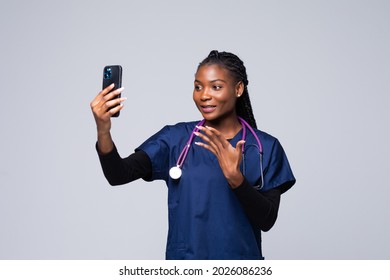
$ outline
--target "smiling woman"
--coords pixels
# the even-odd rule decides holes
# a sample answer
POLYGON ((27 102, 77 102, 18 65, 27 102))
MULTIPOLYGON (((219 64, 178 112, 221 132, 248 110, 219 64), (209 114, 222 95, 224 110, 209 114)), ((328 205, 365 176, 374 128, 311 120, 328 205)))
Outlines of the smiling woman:
POLYGON ((212 125, 221 131, 223 129, 233 129, 232 136, 233 136, 239 131, 239 124, 235 108, 237 99, 242 95, 243 89, 243 85, 241 81, 237 83, 228 72, 228 71, 217 65, 213 64, 213 65, 200 66, 196 74, 193 98, 198 108, 202 115, 206 120, 206 125, 212 125), (230 122, 234 125, 224 125, 225 122, 230 122))
POLYGON ((123 89, 112 90, 112 86, 103 89, 90 104, 97 124, 98 140, 96 146, 104 174, 111 185, 123 184, 142 178, 147 181, 164 180, 168 187, 169 230, 166 251, 166 259, 263 259, 261 244, 261 231, 267 231, 273 227, 277 217, 281 194, 294 185, 295 179, 284 151, 278 140, 272 136, 257 129, 247 89, 248 82, 244 64, 236 55, 225 52, 212 51, 206 59, 201 62, 195 75, 193 99, 204 120, 200 121, 180 123, 166 126, 147 140, 128 157, 123 159, 119 155, 111 138, 111 116, 123 109, 123 105, 116 106, 125 100, 112 98, 120 93, 123 89), (172 176, 169 171, 173 165, 177 173, 172 176), (253 133, 247 134, 246 127, 253 133))

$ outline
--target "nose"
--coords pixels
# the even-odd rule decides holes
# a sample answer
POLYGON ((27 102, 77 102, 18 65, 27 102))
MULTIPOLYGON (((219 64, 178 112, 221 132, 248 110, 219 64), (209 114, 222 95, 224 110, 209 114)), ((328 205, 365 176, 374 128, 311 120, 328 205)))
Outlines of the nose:
POLYGON ((206 101, 211 99, 211 94, 210 96, 208 88, 204 88, 204 90, 202 90, 200 97, 201 101, 206 101))

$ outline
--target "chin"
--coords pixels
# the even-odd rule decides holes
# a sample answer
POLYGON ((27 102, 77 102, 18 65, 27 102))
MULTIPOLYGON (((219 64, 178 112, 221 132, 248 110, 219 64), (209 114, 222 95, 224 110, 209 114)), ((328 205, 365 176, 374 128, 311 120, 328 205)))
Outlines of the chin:
POLYGON ((210 123, 218 123, 223 119, 219 116, 203 115, 202 115, 205 120, 210 123))

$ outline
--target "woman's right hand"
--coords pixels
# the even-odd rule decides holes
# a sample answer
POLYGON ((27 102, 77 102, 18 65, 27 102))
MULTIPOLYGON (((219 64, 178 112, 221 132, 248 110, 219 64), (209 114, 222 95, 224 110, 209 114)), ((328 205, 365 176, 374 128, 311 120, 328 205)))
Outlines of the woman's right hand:
POLYGON ((122 102, 127 98, 122 97, 120 98, 116 98, 124 89, 123 87, 112 91, 114 84, 112 84, 100 91, 99 93, 90 104, 95 120, 97 127, 98 133, 109 133, 111 128, 111 117, 123 108, 122 102))
POLYGON ((98 148, 100 153, 104 154, 108 153, 113 149, 114 145, 111 136, 110 132, 111 128, 111 117, 118 112, 124 107, 122 103, 126 98, 122 97, 120 98, 116 98, 124 89, 123 87, 112 91, 114 84, 112 84, 100 91, 99 93, 90 104, 95 120, 97 128, 98 144, 98 148))

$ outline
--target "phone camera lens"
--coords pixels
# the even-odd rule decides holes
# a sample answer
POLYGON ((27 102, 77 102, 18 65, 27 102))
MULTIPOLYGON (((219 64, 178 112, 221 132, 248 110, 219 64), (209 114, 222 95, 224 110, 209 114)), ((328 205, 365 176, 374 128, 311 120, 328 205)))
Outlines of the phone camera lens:
POLYGON ((112 74, 112 69, 110 68, 106 68, 104 72, 104 79, 110 79, 112 74))

